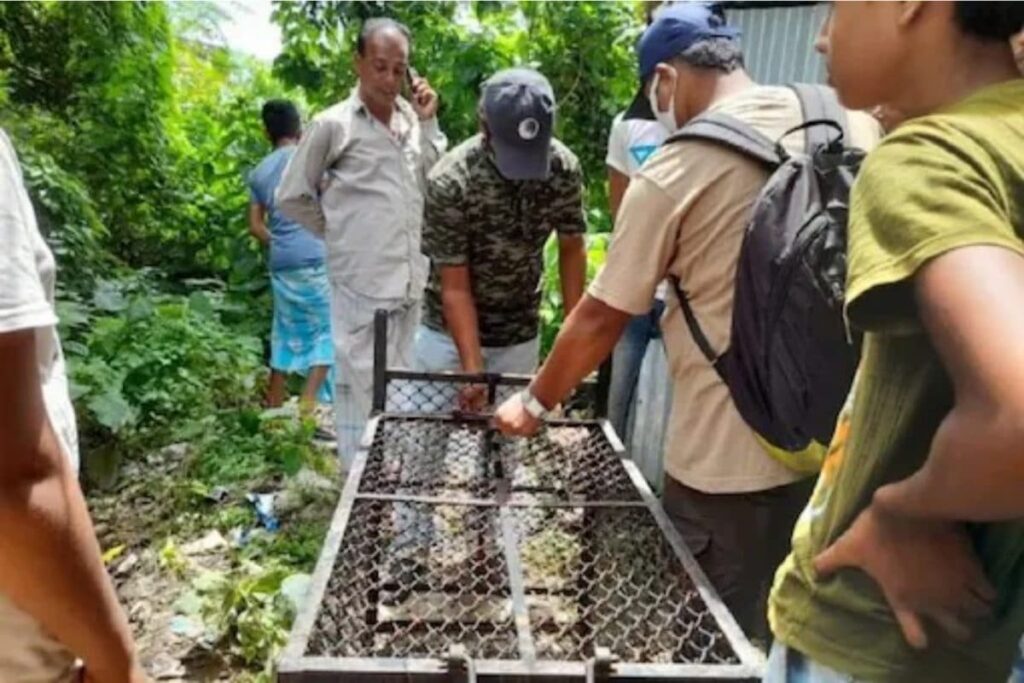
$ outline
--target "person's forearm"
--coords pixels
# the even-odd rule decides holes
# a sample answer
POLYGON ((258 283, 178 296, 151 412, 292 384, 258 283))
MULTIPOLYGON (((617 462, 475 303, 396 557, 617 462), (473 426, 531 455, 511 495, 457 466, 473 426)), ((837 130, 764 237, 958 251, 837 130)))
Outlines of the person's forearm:
POLYGON ((629 177, 616 169, 608 166, 609 190, 609 205, 610 215, 613 225, 616 221, 623 197, 630 181, 629 177))
POLYGON ((608 357, 629 321, 630 315, 612 308, 589 295, 585 295, 564 323, 553 348, 531 385, 531 391, 538 400, 549 409, 562 402, 568 394, 608 357))
POLYGON ((271 239, 271 234, 263 222, 251 225, 250 229, 250 233, 262 246, 269 246, 271 239))
POLYGON ((462 369, 467 372, 484 372, 484 366, 478 328, 478 318, 474 300, 470 292, 457 291, 459 292, 444 292, 442 296, 444 317, 449 332, 458 350, 462 369))
POLYGON ((927 462, 918 472, 903 481, 882 488, 876 493, 875 500, 883 509, 906 516, 967 521, 998 521, 1024 518, 1024 425, 1008 411, 1001 415, 980 410, 968 411, 955 408, 945 419, 936 433, 927 462))
POLYGON ((582 298, 585 287, 587 262, 586 245, 582 235, 575 238, 571 238, 560 244, 559 263, 560 279, 565 317, 568 318, 572 311, 582 298))
POLYGON ((136 662, 129 626, 102 563, 101 554, 80 488, 74 475, 62 461, 52 430, 46 425, 39 449, 40 468, 33 474, 15 479, 6 476, 0 489, 0 588, 17 606, 40 622, 44 628, 84 662, 91 676, 97 681, 128 681, 136 662))

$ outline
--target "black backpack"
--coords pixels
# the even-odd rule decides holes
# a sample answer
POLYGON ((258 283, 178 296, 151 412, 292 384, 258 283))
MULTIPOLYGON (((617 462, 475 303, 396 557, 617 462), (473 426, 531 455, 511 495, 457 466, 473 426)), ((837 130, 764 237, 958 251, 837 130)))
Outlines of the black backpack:
POLYGON ((672 279, 693 339, 728 387, 737 410, 772 456, 795 470, 817 471, 849 390, 859 358, 859 348, 848 335, 843 313, 846 266, 846 229, 850 189, 865 153, 848 145, 847 118, 832 89, 810 85, 793 85, 803 108, 804 123, 785 134, 803 131, 806 137, 806 155, 790 157, 781 146, 747 124, 725 115, 710 112, 689 123, 668 141, 702 140, 717 143, 763 164, 772 173, 756 200, 740 251, 735 284, 730 347, 720 353, 711 347, 691 306, 684 284, 672 279))

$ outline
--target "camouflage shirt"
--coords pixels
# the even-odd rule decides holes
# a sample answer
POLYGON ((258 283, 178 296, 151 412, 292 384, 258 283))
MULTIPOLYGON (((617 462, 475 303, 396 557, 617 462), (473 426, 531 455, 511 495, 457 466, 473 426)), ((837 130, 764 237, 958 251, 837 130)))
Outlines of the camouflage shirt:
POLYGON ((424 324, 433 329, 445 332, 439 269, 445 266, 469 266, 482 347, 501 347, 527 342, 538 334, 545 243, 552 232, 565 235, 585 233, 586 226, 582 202, 582 175, 577 157, 559 141, 552 139, 551 176, 545 181, 509 181, 499 174, 480 135, 473 136, 452 150, 437 163, 428 177, 422 250, 431 259, 431 270, 426 292, 424 324))

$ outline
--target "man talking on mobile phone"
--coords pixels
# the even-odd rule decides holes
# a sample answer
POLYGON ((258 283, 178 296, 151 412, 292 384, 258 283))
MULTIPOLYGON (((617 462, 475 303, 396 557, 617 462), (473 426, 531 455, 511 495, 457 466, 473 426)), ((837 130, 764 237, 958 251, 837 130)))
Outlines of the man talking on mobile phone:
POLYGON ((426 80, 410 72, 411 33, 405 26, 388 18, 368 19, 358 35, 354 65, 359 81, 348 98, 315 116, 283 175, 275 197, 281 212, 325 238, 332 301, 332 326, 338 382, 335 397, 339 457, 346 468, 351 463, 371 408, 374 315, 377 308, 388 311, 388 367, 413 367, 413 346, 428 269, 426 257, 420 252, 425 179, 428 172, 447 147, 447 140, 437 124, 438 97, 426 80), (409 80, 410 100, 400 95, 409 80))

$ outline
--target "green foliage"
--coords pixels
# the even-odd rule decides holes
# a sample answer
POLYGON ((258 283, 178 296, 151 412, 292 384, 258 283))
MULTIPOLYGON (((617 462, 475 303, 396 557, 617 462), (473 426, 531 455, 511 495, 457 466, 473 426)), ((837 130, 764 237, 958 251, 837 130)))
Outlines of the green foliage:
MULTIPOLYGON (((541 324, 541 356, 546 356, 552 347, 564 317, 558 265, 558 240, 552 237, 547 243, 544 250, 545 272, 540 312, 541 324)), ((592 280, 603 265, 611 236, 607 233, 587 234, 587 281, 592 280)))
MULTIPOLYGON (((485 79, 499 69, 520 65, 534 66, 550 79, 559 102, 557 134, 581 159, 589 191, 589 207, 604 211, 607 202, 604 161, 608 131, 613 117, 626 106, 637 88, 632 46, 641 24, 635 2, 475 2, 471 3, 350 1, 333 3, 305 2, 275 4, 274 19, 283 30, 284 52, 275 62, 275 73, 287 84, 304 89, 310 102, 321 109, 346 96, 356 80, 351 62, 358 30, 367 17, 386 16, 404 22, 413 34, 412 64, 431 81, 441 98, 440 120, 443 129, 455 143, 476 132, 479 88, 485 79)), ((610 228, 605 220, 594 227, 610 228)))
MULTIPOLYGON (((636 13, 637 5, 624 2, 528 2, 521 5, 527 24, 528 39, 524 39, 525 62, 533 64, 552 81, 559 104, 558 136, 580 157, 588 190, 588 209, 604 212, 607 206, 605 159, 608 134, 613 117, 627 106, 637 89, 637 81, 633 46, 642 25, 636 13)), ((610 230, 610 225, 602 221, 600 226, 610 230)))
POLYGON ((65 301, 60 310, 64 315, 72 395, 79 407, 82 430, 85 435, 171 434, 176 426, 211 415, 220 410, 248 404, 254 395, 261 362, 261 345, 257 338, 241 335, 221 323, 213 296, 198 290, 187 297, 151 293, 139 282, 100 281, 89 303, 65 301))
MULTIPOLYGON (((93 209, 109 229, 103 234, 106 244, 131 263, 152 255, 146 237, 158 233, 158 225, 175 211, 174 185, 166 172, 175 159, 166 124, 172 108, 171 71, 171 41, 165 6, 159 3, 38 3, 6 3, 0 10, 0 32, 7 38, 0 54, 0 67, 9 86, 8 111, 3 113, 4 124, 28 116, 48 125, 19 126, 13 132, 20 149, 31 148, 52 158, 64 173, 73 175, 88 192, 93 209)), ((52 218, 63 223, 64 213, 57 212, 52 218)))
POLYGON ((206 487, 222 486, 244 482, 249 483, 263 482, 281 475, 292 476, 305 467, 324 474, 331 473, 333 464, 319 451, 312 446, 312 437, 316 426, 309 420, 298 421, 290 416, 270 417, 249 405, 217 416, 194 421, 191 427, 198 433, 190 436, 196 440, 198 455, 189 468, 189 474, 206 487))
POLYGON ((247 665, 264 665, 268 673, 274 659, 287 640, 287 635, 294 613, 291 605, 281 592, 282 585, 291 572, 283 567, 271 565, 265 567, 245 560, 238 569, 227 573, 211 572, 199 577, 194 584, 202 603, 202 618, 212 631, 212 640, 247 665))
POLYGON ((176 210, 175 186, 166 171, 174 162, 175 154, 166 124, 173 108, 172 73, 172 45, 165 5, 159 3, 129 2, 121 3, 89 3, 87 8, 69 4, 61 14, 69 38, 64 73, 74 84, 68 113, 75 135, 76 153, 66 159, 70 168, 90 181, 90 193, 111 229, 110 246, 128 263, 153 266, 160 262, 160 246, 150 239, 176 210))
POLYGON ((158 554, 158 564, 163 570, 171 573, 180 578, 186 575, 188 568, 188 562, 178 546, 172 538, 167 538, 165 541, 158 554))
POLYGON ((60 286, 67 291, 87 291, 94 286, 96 273, 115 270, 117 262, 103 247, 102 242, 108 237, 108 233, 98 214, 88 190, 78 178, 61 167, 52 156, 36 149, 29 143, 21 146, 19 157, 26 185, 32 198, 40 229, 47 239, 61 268, 60 286))
POLYGON ((304 571, 312 571, 319 556, 321 548, 329 526, 329 515, 337 495, 331 495, 327 505, 321 500, 313 509, 324 513, 321 519, 303 520, 299 523, 287 525, 275 536, 260 536, 250 542, 243 550, 243 556, 247 558, 271 557, 297 570, 304 571))
POLYGON ((158 267, 174 278, 218 277, 243 285, 263 274, 263 257, 246 234, 245 211, 248 196, 243 177, 268 149, 259 120, 259 107, 266 98, 290 95, 262 64, 233 54, 213 41, 219 9, 210 3, 180 6, 146 2, 103 3, 99 2, 66 3, 29 2, 0 4, 0 125, 7 129, 22 157, 29 189, 59 255, 76 254, 61 261, 63 286, 88 293, 96 277, 113 277, 118 267, 158 267))
POLYGON ((491 14, 487 27, 460 20, 458 6, 451 2, 370 2, 311 3, 277 3, 273 17, 283 30, 284 50, 275 62, 275 73, 287 84, 303 88, 311 102, 321 109, 347 96, 356 81, 352 60, 359 28, 367 18, 378 16, 390 17, 405 23, 413 33, 414 46, 411 62, 439 92, 441 100, 440 118, 442 127, 452 140, 459 141, 477 130, 476 106, 480 84, 493 72, 515 63, 501 29, 513 30, 511 6, 503 4, 491 14))
POLYGON ((264 99, 290 96, 305 110, 304 93, 284 87, 264 65, 226 50, 217 25, 223 11, 215 4, 0 2, 0 125, 14 141, 42 231, 56 254, 59 268, 58 310, 85 462, 129 462, 137 480, 118 482, 116 501, 131 501, 132 520, 116 509, 102 519, 118 538, 108 561, 128 547, 151 544, 164 571, 186 578, 196 569, 175 541, 216 528, 225 534, 257 525, 245 492, 286 489, 298 503, 275 534, 256 534, 243 548, 230 551, 231 566, 199 587, 198 603, 213 642, 234 661, 250 669, 238 679, 270 681, 270 664, 283 642, 294 610, 282 594, 286 577, 313 568, 336 496, 334 489, 293 492, 295 473, 308 468, 335 480, 334 457, 312 445, 313 424, 288 415, 267 414, 258 407, 270 310, 264 255, 247 234, 245 174, 269 151, 258 115, 264 99), (165 464, 162 445, 187 441, 188 447, 165 464), (227 500, 212 503, 210 493, 226 488, 227 500))
POLYGON ((246 216, 249 194, 245 181, 246 175, 270 149, 262 129, 260 110, 265 100, 287 96, 304 109, 302 93, 288 90, 273 78, 265 66, 251 59, 233 55, 222 49, 211 49, 198 44, 180 41, 175 52, 175 89, 178 94, 181 144, 183 151, 174 174, 188 181, 181 186, 179 201, 183 209, 182 221, 172 238, 177 258, 173 271, 186 276, 205 277, 211 274, 248 282, 256 276, 265 281, 262 255, 254 241, 248 238, 246 216))

